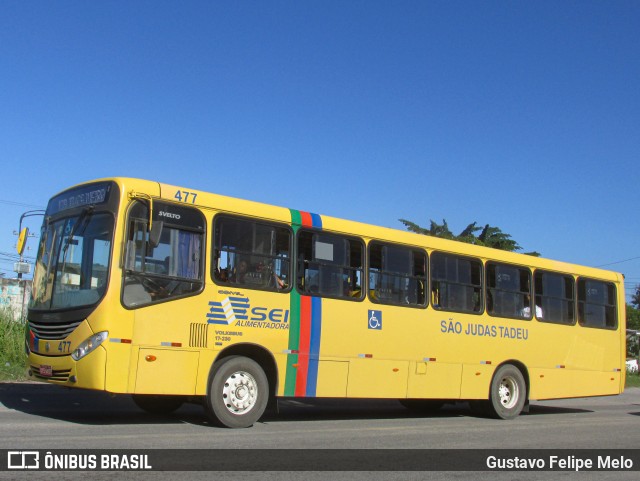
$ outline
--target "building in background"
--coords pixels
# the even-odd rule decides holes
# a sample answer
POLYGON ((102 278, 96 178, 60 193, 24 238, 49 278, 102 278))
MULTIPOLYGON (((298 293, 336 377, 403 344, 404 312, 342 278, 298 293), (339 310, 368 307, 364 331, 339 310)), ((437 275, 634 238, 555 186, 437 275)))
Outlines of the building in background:
POLYGON ((10 279, 0 278, 0 310, 5 311, 10 311, 13 316, 16 320, 26 317, 29 299, 31 295, 32 279, 10 279))

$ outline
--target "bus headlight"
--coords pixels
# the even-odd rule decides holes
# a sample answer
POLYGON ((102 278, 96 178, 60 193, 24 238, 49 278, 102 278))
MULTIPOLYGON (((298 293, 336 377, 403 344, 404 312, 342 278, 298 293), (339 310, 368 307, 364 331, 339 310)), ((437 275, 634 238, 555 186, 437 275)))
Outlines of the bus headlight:
POLYGON ((71 356, 73 360, 77 361, 81 359, 94 350, 107 339, 108 335, 108 331, 104 331, 93 335, 81 343, 74 351, 71 356))

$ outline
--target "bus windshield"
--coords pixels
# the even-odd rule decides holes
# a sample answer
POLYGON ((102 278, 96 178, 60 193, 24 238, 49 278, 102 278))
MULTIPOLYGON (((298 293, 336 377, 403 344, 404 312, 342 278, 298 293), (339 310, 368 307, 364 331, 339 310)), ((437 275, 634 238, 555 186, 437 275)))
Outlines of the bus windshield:
POLYGON ((113 214, 103 212, 94 214, 92 207, 87 207, 74 217, 68 217, 44 223, 34 273, 32 300, 30 308, 36 310, 71 309, 95 304, 106 291, 114 226, 113 214))

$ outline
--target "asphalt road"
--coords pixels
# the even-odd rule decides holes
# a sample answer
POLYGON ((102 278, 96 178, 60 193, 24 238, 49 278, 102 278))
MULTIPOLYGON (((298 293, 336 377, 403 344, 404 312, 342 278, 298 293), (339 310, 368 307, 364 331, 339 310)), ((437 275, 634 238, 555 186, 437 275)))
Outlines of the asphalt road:
MULTIPOLYGON (((324 400, 302 401, 295 400, 280 401, 278 412, 270 413, 252 428, 236 430, 222 429, 210 425, 200 405, 185 405, 168 417, 150 415, 138 409, 128 396, 110 396, 106 393, 76 390, 35 383, 0 383, 0 449, 213 449, 217 448, 266 449, 332 448, 338 449, 486 449, 499 451, 503 449, 611 449, 640 448, 640 388, 629 389, 621 396, 535 402, 528 413, 512 421, 488 419, 474 415, 466 403, 449 404, 435 414, 409 412, 396 401, 324 400)), ((514 479, 514 472, 490 473, 418 473, 414 472, 388 473, 284 473, 280 472, 254 473, 227 472, 224 479, 335 479, 342 476, 346 479, 514 479)), ((519 473, 517 479, 637 479, 637 473, 605 472, 519 473)), ((178 473, 120 473, 138 479, 175 479, 178 473)), ((56 473, 55 479, 80 479, 81 473, 56 473)), ((188 479, 212 479, 205 474, 191 472, 179 476, 188 479)), ((109 473, 91 473, 92 478, 107 477, 109 473)), ((14 479, 16 474, 4 472, 0 477, 14 479)))

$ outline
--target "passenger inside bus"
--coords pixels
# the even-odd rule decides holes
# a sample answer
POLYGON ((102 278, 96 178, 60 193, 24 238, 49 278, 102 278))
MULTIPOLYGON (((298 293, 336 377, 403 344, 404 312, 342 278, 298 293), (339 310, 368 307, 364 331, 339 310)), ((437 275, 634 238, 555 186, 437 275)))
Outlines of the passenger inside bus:
POLYGON ((237 265, 235 270, 231 276, 230 275, 229 281, 235 283, 240 284, 244 284, 245 280, 248 270, 248 264, 246 260, 240 260, 237 265))
MULTIPOLYGON (((525 305, 521 312, 522 317, 529 318, 531 317, 531 299, 529 295, 525 295, 525 305)), ((541 306, 536 303, 535 308, 535 312, 536 318, 541 319, 543 318, 543 311, 541 306)))

